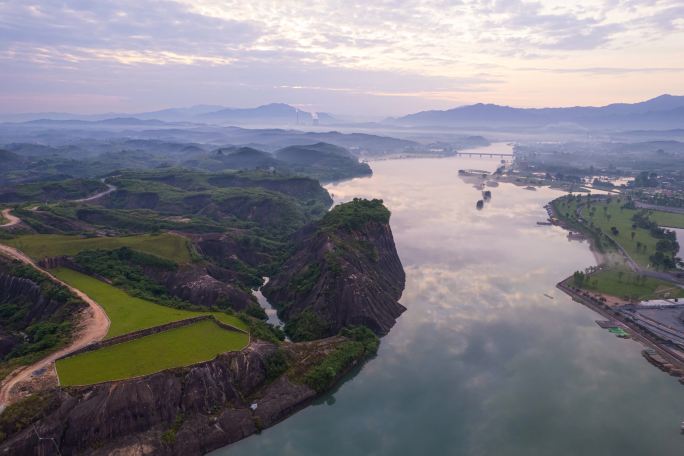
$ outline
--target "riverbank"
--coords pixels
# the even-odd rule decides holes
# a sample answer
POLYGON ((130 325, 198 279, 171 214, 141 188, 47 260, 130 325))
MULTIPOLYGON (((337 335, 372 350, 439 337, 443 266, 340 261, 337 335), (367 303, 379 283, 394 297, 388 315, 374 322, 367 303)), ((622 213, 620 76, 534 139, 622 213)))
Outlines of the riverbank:
POLYGON ((670 364, 676 368, 674 370, 664 369, 656 363, 652 363, 666 372, 680 379, 680 383, 684 383, 684 355, 672 350, 666 346, 668 342, 661 339, 637 325, 623 314, 597 297, 586 291, 573 287, 569 284, 572 279, 571 277, 559 282, 556 287, 571 297, 574 301, 584 305, 593 311, 610 320, 615 320, 628 329, 629 337, 655 351, 670 364))
MULTIPOLYGON (((684 352, 677 342, 679 334, 668 337, 667 333, 655 333, 652 326, 638 322, 634 317, 640 310, 639 299, 633 296, 629 299, 603 293, 601 286, 583 287, 574 286, 577 278, 573 275, 558 283, 556 287, 573 299, 610 320, 615 320, 627 329, 630 337, 639 342, 652 352, 644 351, 644 357, 652 364, 669 374, 680 378, 680 382, 684 384, 684 352)), ((670 275, 644 269, 632 259, 622 246, 613 239, 606 236, 607 242, 601 244, 596 233, 580 222, 583 220, 579 215, 582 205, 578 204, 576 209, 568 208, 571 212, 576 211, 578 216, 572 219, 562 214, 557 205, 559 200, 555 200, 548 205, 550 215, 557 225, 569 231, 577 231, 583 234, 596 260, 597 267, 589 268, 578 277, 586 284, 597 282, 594 278, 597 274, 603 274, 623 268, 627 265, 634 275, 643 279, 641 287, 644 288, 646 280, 659 281, 664 279, 674 287, 682 287, 675 278, 669 281, 670 275)), ((677 328, 668 328, 673 333, 677 333, 677 328)), ((628 274, 620 272, 619 278, 628 274)), ((675 308, 675 304, 670 308, 675 308)))

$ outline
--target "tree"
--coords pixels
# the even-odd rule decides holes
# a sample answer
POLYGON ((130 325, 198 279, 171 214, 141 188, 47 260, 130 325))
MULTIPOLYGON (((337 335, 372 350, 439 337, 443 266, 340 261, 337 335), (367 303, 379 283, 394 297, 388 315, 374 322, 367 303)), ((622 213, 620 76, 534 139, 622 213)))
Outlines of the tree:
POLYGON ((575 271, 573 274, 573 280, 575 285, 579 288, 581 288, 585 281, 586 277, 586 276, 583 272, 579 271, 575 271))

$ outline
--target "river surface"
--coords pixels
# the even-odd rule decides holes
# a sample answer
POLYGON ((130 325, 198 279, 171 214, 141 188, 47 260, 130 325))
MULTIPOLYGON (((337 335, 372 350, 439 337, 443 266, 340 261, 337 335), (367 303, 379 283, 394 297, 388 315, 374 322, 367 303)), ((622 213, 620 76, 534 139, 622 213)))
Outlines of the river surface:
POLYGON ((543 205, 562 193, 545 187, 533 192, 506 183, 491 189, 492 199, 479 211, 474 208, 482 193, 458 178, 458 168, 495 169, 499 160, 458 158, 389 160, 371 163, 375 175, 328 186, 338 203, 355 197, 382 198, 392 211, 391 225, 408 280, 401 302, 408 309, 382 343, 378 354, 326 397, 277 425, 215 453, 219 455, 493 455, 497 456, 684 455, 684 437, 678 431, 684 416, 684 386, 647 363, 640 354, 642 347, 634 341, 619 339, 593 322, 601 317, 557 291, 554 284, 574 271, 595 263, 586 243, 568 241, 566 232, 556 227, 535 225, 547 217, 543 205))

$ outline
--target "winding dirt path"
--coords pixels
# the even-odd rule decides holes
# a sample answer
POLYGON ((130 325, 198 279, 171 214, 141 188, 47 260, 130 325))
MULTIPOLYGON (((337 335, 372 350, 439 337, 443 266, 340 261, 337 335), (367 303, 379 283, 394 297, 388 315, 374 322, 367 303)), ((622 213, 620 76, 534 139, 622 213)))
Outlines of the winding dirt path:
POLYGON ((5 227, 9 227, 17 225, 21 223, 21 219, 11 214, 11 208, 7 208, 2 210, 2 215, 4 219, 8 220, 8 222, 1 225, 0 226, 0 227, 4 228, 5 227))
POLYGON ((83 198, 71 200, 67 200, 69 201, 74 202, 89 202, 100 198, 118 189, 117 188, 117 187, 111 184, 106 184, 108 188, 106 189, 108 190, 103 191, 91 196, 83 198))
POLYGON ((0 253, 34 267, 48 276, 54 281, 63 285, 89 305, 81 320, 74 340, 67 346, 51 354, 39 361, 31 365, 18 368, 2 381, 0 385, 0 411, 4 409, 14 398, 12 394, 14 387, 21 383, 30 381, 35 371, 43 369, 50 369, 57 358, 102 339, 106 336, 110 325, 110 321, 106 313, 100 305, 81 291, 65 283, 37 265, 34 261, 22 252, 14 248, 0 244, 0 253))

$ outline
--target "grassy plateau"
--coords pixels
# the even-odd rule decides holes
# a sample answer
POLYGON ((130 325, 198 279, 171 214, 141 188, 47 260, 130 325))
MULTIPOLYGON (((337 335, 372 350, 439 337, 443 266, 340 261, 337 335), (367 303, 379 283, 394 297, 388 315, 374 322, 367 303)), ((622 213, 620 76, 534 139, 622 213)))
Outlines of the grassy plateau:
POLYGON ((191 256, 188 241, 183 237, 167 233, 156 235, 147 234, 143 235, 116 237, 95 237, 87 238, 69 235, 40 234, 36 235, 26 235, 4 241, 6 244, 21 250, 32 258, 37 259, 66 255, 70 256, 75 255, 82 251, 96 249, 111 250, 123 247, 128 247, 179 263, 187 263, 191 261, 191 256))
POLYGON ((50 271, 57 277, 66 283, 82 291, 101 305, 111 320, 111 324, 107 336, 109 338, 135 331, 201 315, 211 314, 224 323, 246 331, 247 327, 239 318, 220 312, 205 312, 191 311, 171 308, 142 299, 134 297, 117 288, 90 276, 65 268, 58 268, 50 271))
POLYGON ((225 330, 211 321, 201 321, 193 324, 77 355, 72 357, 57 361, 56 366, 61 385, 68 386, 89 384, 135 377, 149 374, 173 367, 185 366, 212 359, 217 355, 224 352, 240 350, 248 344, 249 336, 244 333, 225 330))

